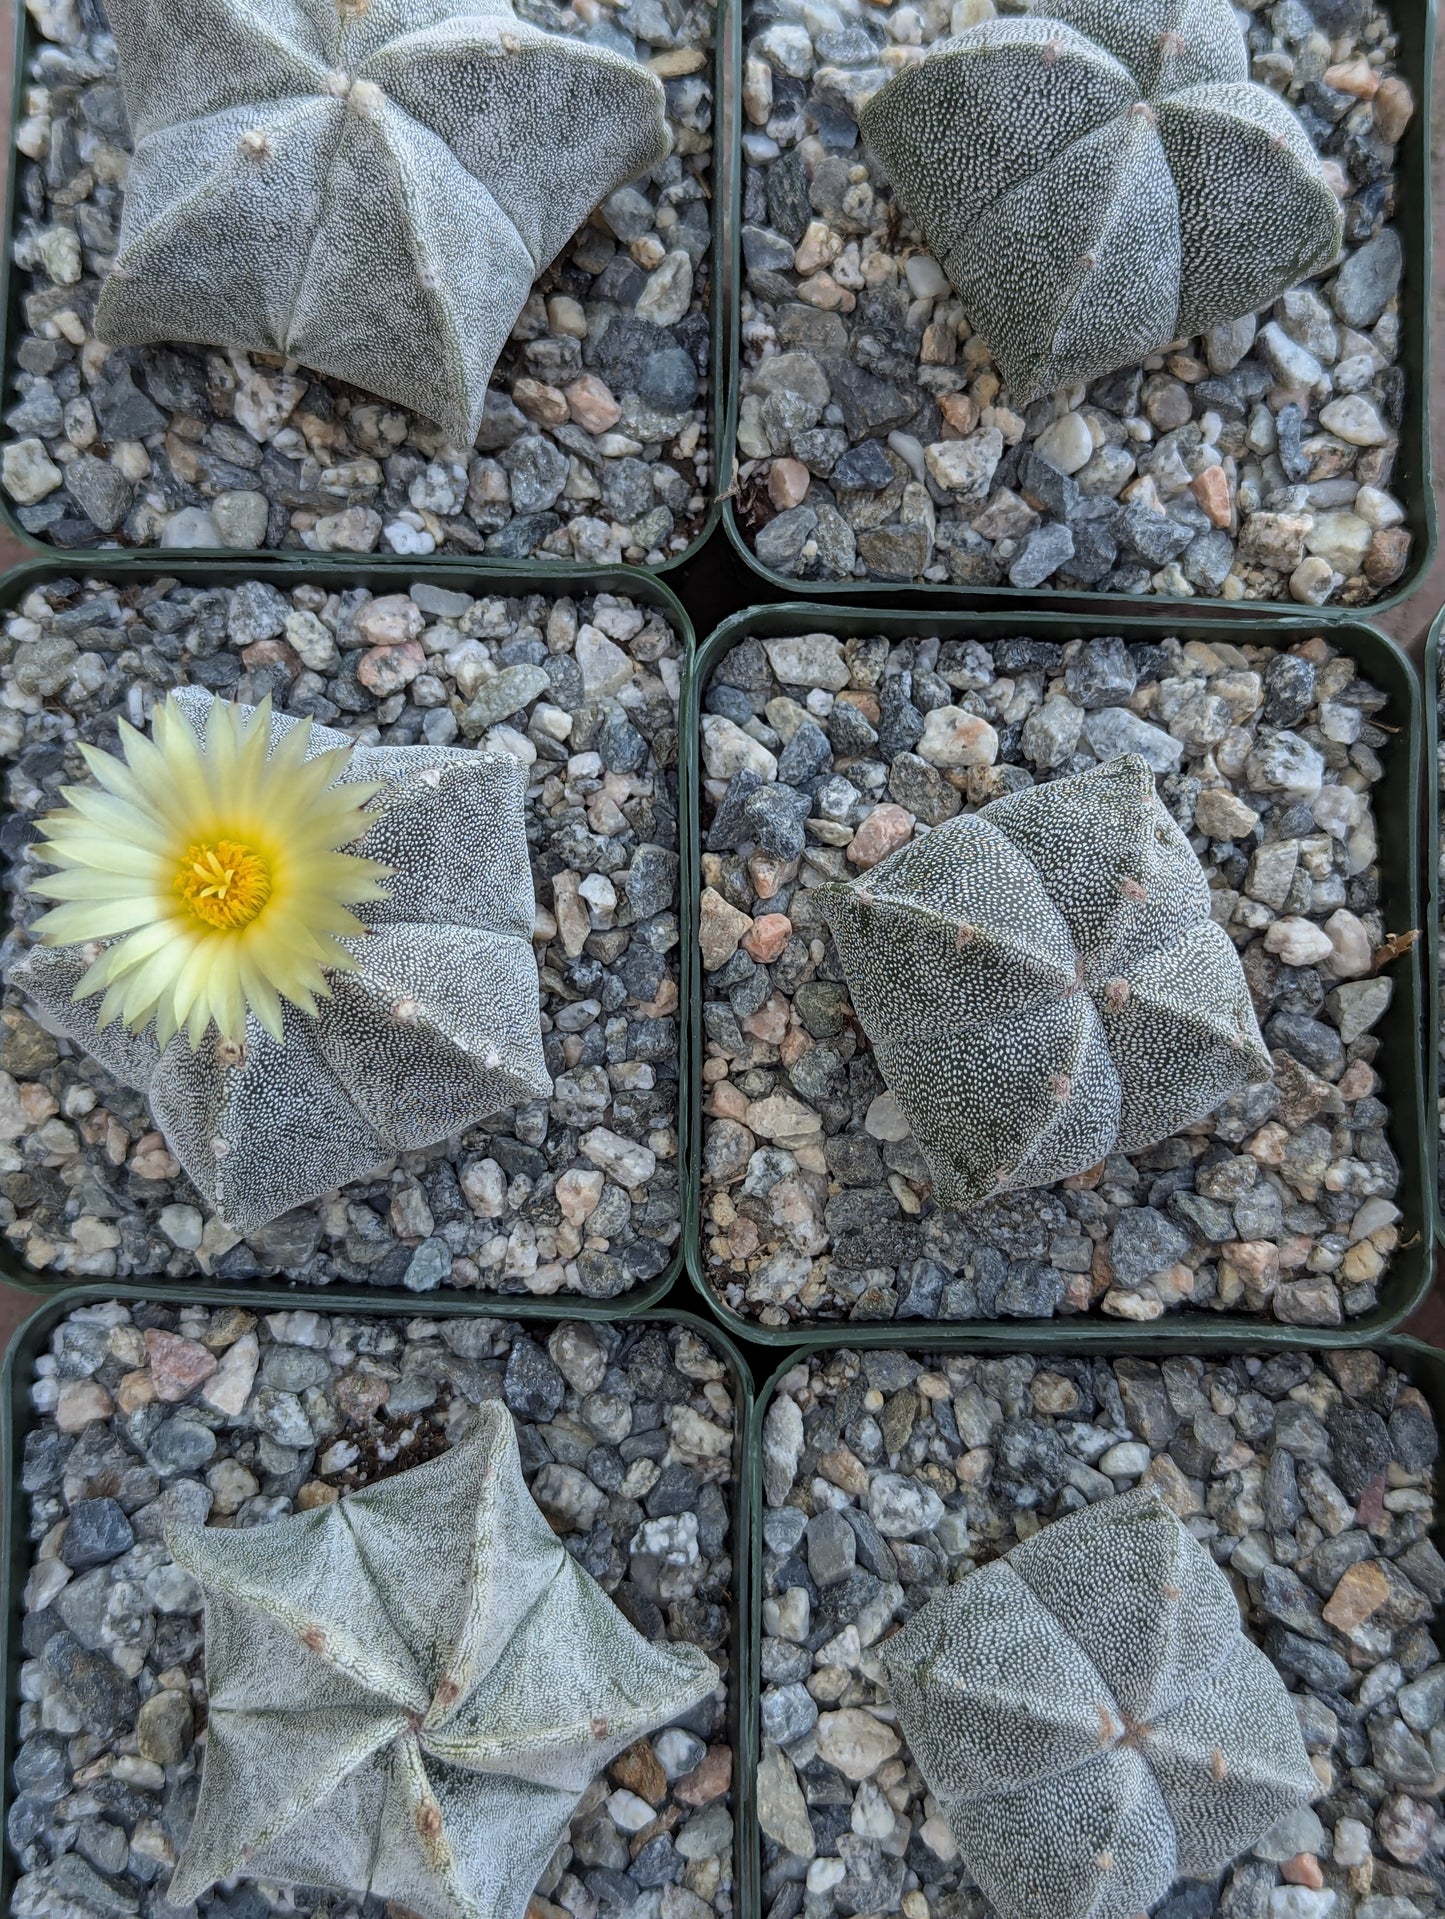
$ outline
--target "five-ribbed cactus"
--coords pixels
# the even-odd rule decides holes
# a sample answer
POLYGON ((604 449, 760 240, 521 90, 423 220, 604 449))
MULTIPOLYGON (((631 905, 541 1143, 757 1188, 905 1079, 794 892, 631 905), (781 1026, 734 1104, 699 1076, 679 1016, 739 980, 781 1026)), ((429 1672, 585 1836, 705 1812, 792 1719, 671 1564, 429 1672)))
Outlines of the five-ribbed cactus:
POLYGON ((985 21, 935 45, 920 63, 905 68, 877 93, 861 115, 861 129, 990 349, 1014 398, 1024 399, 1133 364, 1170 341, 1249 314, 1334 260, 1342 239, 1342 213, 1301 122, 1278 96, 1251 80, 1244 38, 1231 0, 1042 0, 1036 11, 985 21))
POLYGON ((302 0, 109 0, 134 140, 118 254, 95 315, 99 337, 120 346, 170 339, 283 353, 438 421, 460 446, 476 438, 489 376, 534 280, 600 199, 668 153, 662 83, 643 66, 612 51, 538 29, 517 18, 508 0, 338 0, 317 6, 302 0))
POLYGON ((1207 1114, 1244 1083, 1268 1079, 1271 1070, 1236 949, 1210 914, 1209 885, 1187 839, 1161 803, 1144 760, 1126 755, 1079 775, 1028 788, 953 819, 897 851, 856 881, 824 888, 822 901, 857 1013, 933 1174, 935 1197, 946 1206, 966 1211, 1000 1189, 1045 1185, 1091 1167, 1117 1146, 1126 1151, 1152 1144, 1207 1114))
POLYGON ((884 1660, 894 1704, 913 1756, 953 1830, 965 1863, 1003 1919, 1128 1919, 1160 1899, 1179 1875, 1210 1877, 1321 1788, 1307 1757, 1291 1698, 1266 1656, 1242 1633, 1237 1601, 1212 1559, 1156 1495, 1141 1489, 1061 1519, 932 1600, 885 1645, 884 1660))
POLYGON ((439 1457, 317 1509, 254 1528, 180 1527, 167 1535, 172 1554, 204 1585, 208 1722, 199 1804, 167 1897, 182 1908, 219 1880, 236 1876, 378 1896, 426 1919, 519 1919, 586 1786, 627 1745, 692 1706, 717 1684, 717 1670, 697 1647, 647 1642, 559 1541, 526 1489, 510 1413, 495 1400, 479 1406, 474 1434, 439 1457))

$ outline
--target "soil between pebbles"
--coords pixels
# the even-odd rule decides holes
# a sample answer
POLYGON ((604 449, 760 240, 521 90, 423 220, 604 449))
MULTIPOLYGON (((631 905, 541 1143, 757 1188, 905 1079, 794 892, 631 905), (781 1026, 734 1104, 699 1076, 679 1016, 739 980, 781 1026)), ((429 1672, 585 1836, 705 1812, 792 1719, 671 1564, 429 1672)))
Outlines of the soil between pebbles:
POLYGON ((1387 1137, 1386 1091, 1372 1065, 1393 982, 1371 972, 1388 929, 1381 908, 1373 789, 1394 736, 1378 720, 1386 699, 1320 637, 1287 651, 1227 642, 889 640, 819 634, 738 644, 718 661, 702 694, 702 1268, 723 1303, 769 1327, 814 1320, 972 1319, 1088 1312, 1147 1322, 1176 1307, 1257 1312, 1291 1324, 1329 1326, 1372 1309, 1397 1239, 1399 1165, 1387 1137), (1206 868, 1217 917, 1235 940, 1276 1069, 1273 1081, 1247 1090, 1183 1134, 1049 1188, 1008 1194, 964 1216, 935 1209, 927 1169, 857 1023, 814 889, 867 870, 912 836, 1037 779, 1061 777, 1123 752, 1141 753, 1206 868))
POLYGON ((759 560, 776 572, 808 580, 866 579, 1363 605, 1402 578, 1411 551, 1401 503, 1390 494, 1405 400, 1398 299, 1404 252, 1395 228, 1397 147, 1414 109, 1387 14, 1363 0, 1245 0, 1252 77, 1285 97, 1305 123, 1344 200, 1346 243, 1341 269, 1288 293, 1268 312, 1189 341, 1103 380, 1015 408, 934 257, 925 250, 858 135, 856 114, 889 77, 938 39, 995 13, 993 0, 909 0, 888 7, 833 0, 752 0, 745 13, 743 391, 738 433, 741 526, 759 560))
POLYGON ((837 1351, 793 1367, 765 1415, 759 1816, 764 1835, 763 1907, 770 1919, 901 1911, 905 1919, 982 1919, 989 1911, 897 1730, 878 1656, 881 1638, 938 1592, 1067 1512, 1142 1484, 1155 1488, 1224 1569, 1240 1600, 1246 1630, 1269 1654, 1291 1692, 1322 1795, 1285 1818, 1217 1882, 1180 1880, 1156 1919, 1422 1919, 1445 1908, 1440 1790, 1445 1781, 1445 1671, 1429 1620, 1445 1593, 1445 1564, 1430 1541, 1438 1435, 1424 1397, 1375 1353, 1278 1354, 1266 1360, 993 1358, 837 1351))
POLYGON ((430 1458, 465 1437, 483 1400, 503 1399, 515 1416, 526 1481, 564 1543, 649 1638, 699 1644, 725 1675, 716 1692, 672 1725, 628 1749, 589 1789, 540 1886, 534 1919, 586 1919, 624 1910, 644 1919, 727 1919, 734 1908, 728 1717, 734 1407, 724 1362, 691 1330, 641 1321, 624 1328, 563 1323, 541 1344, 515 1324, 485 1319, 371 1319, 292 1311, 257 1320, 236 1308, 106 1304, 79 1307, 59 1323, 30 1390, 34 1415, 19 1468, 34 1556, 25 1590, 16 1753, 7 1832, 22 1873, 11 1899, 17 1919, 60 1919, 78 1912, 163 1919, 258 1919, 268 1911, 384 1913, 383 1901, 302 1889, 293 1896, 246 1880, 179 1909, 165 1900, 169 1872, 192 1818, 202 1762, 205 1691, 200 1587, 167 1554, 162 1528, 174 1518, 240 1527, 263 1525, 430 1458))
POLYGON ((712 488, 710 307, 714 10, 707 0, 630 0, 616 9, 588 1, 525 0, 517 11, 531 23, 643 59, 663 76, 674 151, 646 176, 614 193, 539 278, 494 374, 486 416, 474 448, 452 446, 431 422, 281 358, 174 344, 112 351, 93 336, 95 300, 116 248, 130 140, 111 39, 100 0, 39 0, 30 10, 38 36, 13 157, 19 168, 15 246, 23 309, 8 374, 18 388, 0 480, 23 527, 64 549, 109 545, 536 557, 589 564, 661 563, 686 549, 703 525, 712 488))
POLYGON ((70 1276, 160 1275, 233 1281, 282 1272, 299 1281, 613 1297, 664 1272, 679 1234, 676 736, 682 642, 661 614, 613 596, 480 597, 425 582, 388 596, 299 585, 286 595, 265 582, 201 589, 162 579, 133 586, 63 580, 34 590, 7 622, 0 644, 0 740, 11 810, 0 830, 10 908, 24 924, 41 905, 24 897, 36 817, 57 806, 62 785, 88 780, 78 742, 117 750, 117 717, 142 727, 167 688, 186 681, 335 726, 366 742, 473 745, 514 755, 531 769, 525 817, 532 856, 544 1051, 555 1086, 551 1102, 533 1102, 286 1215, 245 1239, 204 1211, 137 1094, 35 1022, 9 988, 0 1011, 0 1217, 7 1242, 31 1269, 70 1276))

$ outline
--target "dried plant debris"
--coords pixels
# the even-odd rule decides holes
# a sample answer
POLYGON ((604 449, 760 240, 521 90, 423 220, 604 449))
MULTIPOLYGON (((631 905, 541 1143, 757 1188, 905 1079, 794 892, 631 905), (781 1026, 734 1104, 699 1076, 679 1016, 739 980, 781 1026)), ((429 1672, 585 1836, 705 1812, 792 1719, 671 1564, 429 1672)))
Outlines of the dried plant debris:
MULTIPOLYGON (((141 725, 168 687, 187 682, 249 703, 270 694, 278 712, 309 716, 370 746, 478 747, 519 761, 528 781, 523 811, 538 911, 534 933, 551 1098, 518 1105, 434 1149, 400 1153, 386 1169, 242 1236, 219 1223, 168 1151, 144 1099, 35 1022, 12 987, 0 1012, 0 1213, 13 1254, 34 1270, 74 1277, 148 1274, 240 1280, 280 1272, 303 1281, 615 1296, 666 1271, 681 1229, 676 1143, 679 1042, 675 760, 681 641, 662 617, 617 597, 500 599, 419 584, 406 593, 332 592, 304 584, 285 595, 265 582, 203 590, 164 580, 132 587, 61 580, 29 594, 0 639, 0 748, 8 762, 7 886, 22 925, 44 905, 26 897, 34 823, 83 772, 82 741, 114 750, 119 716, 141 725)), ((13 935, 3 954, 8 974, 24 936, 13 935)))
POLYGON ((1178 1881, 1155 1911, 1157 1919, 1423 1919, 1445 1907, 1441 1789, 1445 1774, 1445 1668, 1429 1622, 1445 1594, 1445 1564, 1431 1541, 1438 1432, 1423 1394, 1375 1353, 1106 1360, 835 1351, 795 1365, 763 1419, 762 1695, 758 1811, 763 1834, 762 1909, 776 1919, 814 1912, 820 1894, 833 1912, 986 1919, 992 1909, 970 1876, 891 1705, 884 1660, 894 1632, 938 1596, 1061 1518, 1136 1489, 1162 1499, 1227 1578, 1246 1633, 1282 1678, 1317 1783, 1314 1801, 1284 1814, 1232 1868, 1178 1881))
POLYGON ((1090 1312, 1147 1322, 1176 1307, 1261 1313, 1291 1324, 1330 1326, 1375 1307, 1399 1234, 1399 1171, 1375 1060, 1395 981, 1375 966, 1390 933, 1382 908, 1373 791, 1393 739, 1384 696, 1321 637, 1287 651, 1228 642, 950 641, 818 633, 739 644, 719 661, 702 693, 703 1267, 719 1300, 774 1327, 813 1319, 986 1318, 1090 1312), (1005 1194, 969 1212, 944 1211, 904 1112, 886 1089, 828 929, 828 884, 856 878, 944 823, 1040 781, 1086 772, 1121 753, 1140 756, 1205 870, 1212 916, 1236 944, 1274 1075, 1235 1094, 1211 1116, 1139 1151, 1117 1152, 1050 1188, 1005 1194))
POLYGON ((1216 325, 1118 372, 1026 403, 1004 386, 991 354, 858 133, 858 116, 892 76, 922 60, 930 46, 993 18, 995 0, 908 0, 860 9, 839 0, 751 0, 745 12, 742 387, 738 448, 743 530, 760 562, 792 579, 889 581, 1364 605, 1403 579, 1412 548, 1395 474, 1404 407, 1398 147, 1416 109, 1388 14, 1364 0, 1290 0, 1246 13, 1248 74, 1294 109, 1343 202, 1344 262, 1238 323, 1216 325))
POLYGON ((462 1444, 497 1415, 515 1420, 523 1477, 565 1550, 666 1657, 706 1655, 724 1678, 673 1725, 629 1745, 587 1789, 538 1883, 543 1916, 633 1908, 647 1900, 660 1919, 729 1919, 733 1909, 730 1719, 735 1407, 723 1361, 691 1330, 640 1321, 625 1329, 564 1323, 542 1344, 514 1324, 486 1319, 378 1320, 295 1311, 257 1319, 233 1307, 176 1309, 102 1302, 63 1317, 29 1381, 33 1416, 20 1467, 33 1554, 25 1587, 14 1785, 7 1830, 20 1875, 11 1898, 17 1919, 59 1919, 76 1911, 262 1918, 270 1911, 382 1917, 385 1902, 243 1879, 173 1908, 166 1890, 194 1817, 206 1737, 201 1584, 171 1557, 164 1535, 186 1525, 247 1530, 310 1511, 462 1444))
POLYGON ((99 0, 41 0, 32 11, 39 34, 16 143, 22 325, 16 329, 10 374, 19 389, 0 466, 0 482, 26 531, 59 547, 129 546, 423 555, 436 552, 588 563, 661 563, 683 551, 701 530, 714 486, 710 424, 713 164, 712 9, 704 0, 634 0, 614 11, 587 1, 528 0, 518 10, 524 35, 539 27, 646 63, 663 83, 673 152, 636 182, 617 188, 537 279, 498 362, 474 444, 376 396, 272 355, 165 345, 110 349, 95 336, 96 299, 116 254, 131 141, 108 24, 99 0))

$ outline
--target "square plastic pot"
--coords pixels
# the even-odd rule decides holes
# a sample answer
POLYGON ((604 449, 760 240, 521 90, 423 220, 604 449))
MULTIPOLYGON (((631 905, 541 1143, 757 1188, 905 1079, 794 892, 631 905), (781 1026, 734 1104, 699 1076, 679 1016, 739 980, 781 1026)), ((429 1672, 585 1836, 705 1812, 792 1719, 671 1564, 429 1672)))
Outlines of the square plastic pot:
MULTIPOLYGON (((858 1337, 841 1337, 794 1347, 757 1388, 747 1449, 753 1481, 751 1492, 752 1534, 747 1627, 755 1697, 760 1694, 764 1496, 762 1488, 763 1423, 781 1380, 797 1364, 807 1362, 821 1351, 895 1349, 902 1347, 917 1353, 968 1350, 990 1357, 1005 1350, 1043 1359, 1088 1357, 1071 1336, 1075 1326, 1067 1322, 1020 1329, 1020 1336, 1005 1342, 949 1341, 932 1337, 915 1321, 909 1340, 879 1338, 875 1329, 860 1329, 858 1337)), ((1364 1341, 1417 1387, 1429 1403, 1438 1428, 1445 1435, 1445 1353, 1410 1336, 1364 1341)), ((1120 1346, 1131 1357, 1178 1358, 1189 1355, 1216 1358, 1226 1353, 1259 1350, 1259 1341, 1226 1337, 1184 1345, 1155 1338, 1120 1346)), ((754 1803, 750 1811, 754 1842, 750 1859, 742 1864, 739 1884, 742 1915, 761 1914, 761 1840, 754 1803)), ((1269 1343, 1276 1350, 1282 1345, 1319 1351, 1339 1346, 1340 1340, 1283 1328, 1289 1337, 1269 1343)), ((1431 1535, 1438 1550, 1445 1551, 1445 1509, 1439 1509, 1431 1535)), ((752 1733, 754 1755, 761 1748, 756 1699, 752 1733)))
MULTIPOLYGON (((744 610, 718 627, 699 649, 684 695, 681 725, 683 866, 682 903, 695 985, 689 996, 690 1113, 683 1234, 689 1275, 711 1310, 737 1337, 767 1346, 810 1347, 846 1344, 850 1322, 833 1320, 769 1327, 742 1317, 719 1299, 707 1276, 702 1247, 702 982, 697 952, 701 859, 700 712, 711 674, 722 657, 741 641, 827 632, 842 639, 871 634, 991 641, 1020 633, 1061 641, 1121 634, 1126 640, 1219 640, 1281 647, 1318 633, 1358 663, 1366 678, 1390 696, 1382 720, 1400 736, 1376 791, 1382 889, 1394 925, 1422 926, 1420 803, 1422 736, 1419 690, 1412 663, 1389 641, 1364 622, 1299 617, 1258 619, 1255 623, 1195 611, 1191 617, 1111 613, 1095 607, 1087 616, 1019 608, 981 612, 857 608, 790 602, 744 610)), ((1400 1241, 1375 1310, 1318 1335, 1334 1347, 1372 1344, 1412 1312, 1429 1290, 1433 1273, 1436 1199, 1433 1100, 1428 1128, 1423 1059, 1427 1043, 1424 960, 1419 939, 1393 970, 1397 991, 1379 1026, 1379 1060, 1391 1113, 1389 1138, 1402 1167, 1400 1241)), ((1078 1350, 1197 1349, 1210 1339, 1231 1338, 1263 1348, 1296 1344, 1302 1329, 1240 1314, 1177 1311, 1143 1327, 1094 1315, 1058 1319, 933 1322, 932 1345, 1016 1349, 1058 1326, 1061 1338, 1078 1350)), ((917 1346, 924 1321, 904 1320, 882 1326, 866 1321, 871 1344, 917 1346)))
MULTIPOLYGON (((681 639, 684 689, 696 646, 692 625, 674 591, 655 575, 631 568, 558 570, 538 566, 506 571, 411 566, 405 573, 365 563, 260 562, 248 554, 162 567, 153 557, 106 553, 93 569, 49 559, 12 570, 0 580, 0 620, 16 608, 34 588, 79 575, 124 587, 163 578, 198 588, 233 586, 247 580, 262 580, 283 593, 305 582, 334 592, 363 587, 378 595, 402 591, 414 580, 481 596, 521 597, 538 593, 573 599, 598 592, 616 593, 662 613, 681 639)), ((648 1309, 662 1298, 682 1271, 683 1252, 680 1240, 664 1272, 607 1301, 560 1294, 546 1298, 450 1288, 441 1290, 442 1309, 528 1320, 608 1319, 648 1309)), ((375 1304, 420 1310, 416 1301, 434 1296, 381 1287, 350 1290, 294 1283, 278 1273, 240 1287, 256 1311, 300 1300, 331 1302, 347 1310, 364 1310, 375 1304)), ((29 1270, 0 1238, 0 1280, 27 1292, 48 1293, 74 1288, 74 1278, 29 1270)), ((684 1036, 679 1057, 679 1162, 688 1165, 686 1134, 692 1108, 689 1091, 690 1054, 684 1036)), ((693 958, 688 941, 681 942, 679 1023, 684 1032, 693 958)))
POLYGON ((1441 765, 1440 661, 1445 615, 1442 610, 1430 630, 1424 661, 1426 744, 1422 799, 1425 817, 1427 917, 1423 937, 1428 947, 1424 962, 1427 982, 1427 1051, 1424 1068, 1429 1157, 1434 1171, 1427 1184, 1433 1207, 1433 1228, 1438 1244, 1445 1244, 1445 1167, 1442 1162, 1438 1111, 1445 1084, 1441 1053, 1442 1035, 1441 994, 1445 984, 1441 966, 1441 860, 1442 856, 1441 811, 1445 801, 1445 781, 1441 765))
MULTIPOLYGON (((728 408, 728 371, 735 362, 736 301, 733 276, 736 248, 731 212, 738 195, 741 26, 741 0, 716 0, 710 76, 713 88, 713 138, 710 273, 709 503, 700 530, 686 548, 655 570, 665 575, 687 565, 707 542, 722 520, 722 488, 716 481, 723 468, 728 408)), ((27 162, 12 141, 24 118, 32 57, 46 43, 22 3, 11 8, 14 19, 13 78, 4 246, 0 251, 0 391, 5 411, 17 401, 15 350, 24 331, 22 274, 13 266, 12 249, 21 211, 19 177, 27 162)), ((61 548, 22 529, 7 495, 0 491, 0 525, 36 558, 57 557, 78 569, 100 570, 127 556, 173 562, 177 555, 151 547, 61 548)), ((588 571, 579 562, 488 560, 484 555, 434 554, 419 563, 425 567, 517 576, 534 570, 539 576, 588 571)), ((335 556, 263 548, 252 556, 257 563, 289 559, 299 565, 326 564, 335 556)), ((361 557, 365 564, 415 572, 418 558, 383 552, 361 557)), ((218 564, 247 556, 224 549, 189 549, 218 564)))
MULTIPOLYGON (((0 1516, 0 1664, 4 1677, 3 1721, 0 1725, 0 1775, 9 1794, 15 1757, 24 1590, 36 1547, 28 1537, 28 1499, 19 1483, 25 1438, 37 1420, 28 1397, 36 1359, 46 1351, 53 1328, 77 1307, 108 1300, 237 1307, 248 1312, 259 1310, 255 1293, 226 1288, 99 1286, 74 1287, 45 1302, 12 1337, 0 1375, 0 1465, 4 1512, 0 1516)), ((729 1636, 729 1736, 733 1752, 734 1894, 756 1874, 758 1843, 752 1785, 756 1762, 756 1688, 752 1665, 756 1635, 749 1627, 749 1553, 756 1528, 751 1506, 761 1479, 749 1450, 753 1428, 753 1379, 744 1357, 713 1322, 684 1311, 626 1314, 628 1322, 687 1327, 710 1345, 725 1364, 734 1404, 730 1546, 733 1560, 733 1613, 729 1636)), ((377 1317, 445 1319, 468 1316, 434 1294, 410 1303, 404 1315, 377 1299, 348 1299, 329 1294, 316 1309, 377 1317)), ((9 1912, 18 1866, 8 1846, 0 1842, 0 1908, 9 1912)), ((737 1907, 749 1919, 755 1919, 756 1905, 737 1907)))
MULTIPOLYGON (((1394 226, 1404 244, 1405 264, 1400 296, 1403 333, 1400 362, 1407 376, 1407 401, 1392 489, 1405 507, 1413 542, 1409 569, 1392 590, 1363 608, 1324 608, 1314 615, 1318 623, 1369 618, 1405 600, 1428 569, 1438 533, 1430 456, 1429 392, 1432 247, 1431 176, 1432 75, 1436 32, 1436 0, 1391 0, 1388 11, 1400 41, 1398 72, 1410 85, 1416 108, 1398 151, 1398 195, 1394 226)), ((1137 608, 1139 599, 1088 593, 1029 593, 1014 587, 913 586, 866 578, 836 581, 794 579, 759 562, 741 526, 729 491, 721 523, 746 568, 770 590, 758 597, 810 598, 891 606, 907 603, 943 608, 1044 604, 1093 614, 1110 607, 1137 608)), ((742 381, 738 312, 745 276, 741 258, 742 168, 740 153, 733 171, 733 200, 729 225, 730 275, 735 289, 729 349, 726 420, 718 469, 721 492, 734 486, 738 464, 737 423, 742 381)), ((1247 622, 1294 615, 1296 608, 1287 600, 1238 603, 1150 594, 1144 602, 1151 610, 1208 608, 1247 622)), ((739 68, 741 72, 741 22, 739 18, 739 68)), ((740 141, 742 120, 734 115, 740 141)))

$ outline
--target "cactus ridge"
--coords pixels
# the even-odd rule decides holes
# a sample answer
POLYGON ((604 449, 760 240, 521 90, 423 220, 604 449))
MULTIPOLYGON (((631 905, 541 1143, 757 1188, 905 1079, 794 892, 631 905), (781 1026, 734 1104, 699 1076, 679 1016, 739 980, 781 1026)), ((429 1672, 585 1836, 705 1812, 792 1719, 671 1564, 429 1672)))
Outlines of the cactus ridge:
POLYGON ((96 332, 114 346, 181 340, 284 354, 437 421, 460 448, 475 441, 494 365, 535 279, 601 199, 668 153, 662 83, 635 60, 519 21, 505 0, 268 0, 109 0, 125 98, 135 138, 115 265, 97 303, 96 332))
POLYGON ((1218 1567, 1157 1494, 1144 1487, 1062 1518, 931 1601, 886 1644, 883 1665, 908 1746, 956 1836, 964 1862, 1003 1919, 1126 1919, 1159 1901, 1178 1876, 1214 1876, 1284 1815, 1319 1792, 1290 1696, 1266 1656, 1243 1634, 1236 1600, 1218 1567))
MULTIPOLYGON (((196 1053, 181 1033, 160 1049, 153 1023, 137 1035, 118 1021, 99 1028, 100 999, 72 997, 93 956, 84 947, 31 948, 9 978, 41 1010, 48 1025, 71 1038, 123 1082, 146 1094, 156 1123, 201 1196, 227 1223, 246 1233, 340 1185, 367 1176, 396 1153, 432 1147, 506 1108, 551 1094, 541 1043, 539 989, 531 942, 535 903, 523 816, 526 776, 516 760, 468 748, 356 747, 341 778, 382 785, 380 818, 353 850, 393 868, 385 899, 357 905, 368 933, 345 942, 358 961, 356 971, 330 975, 331 993, 311 1018, 287 1004, 280 1043, 251 1015, 241 1052, 211 1034, 196 1053)), ((174 696, 202 741, 212 695, 183 686, 174 696)), ((306 756, 353 744, 349 736, 313 722, 306 756)), ((274 714, 273 741, 300 721, 274 714)))
POLYGON ((946 39, 883 86, 863 110, 860 128, 988 345, 1013 396, 1021 400, 1130 366, 1170 342, 1246 316, 1334 261, 1344 236, 1341 210, 1301 121, 1278 96, 1250 79, 1247 47, 1231 0, 1043 0, 1037 11, 988 20, 946 39))
POLYGON ((1138 1151, 1206 1115, 1247 1082, 1267 1079, 1272 1071, 1237 954, 1225 931, 1210 918, 1208 883, 1187 839, 1159 800, 1146 762, 1126 755, 1077 775, 1028 788, 947 822, 892 854, 860 879, 823 888, 820 897, 859 1018, 929 1165, 939 1204, 966 1211, 999 1190, 1049 1184, 1090 1168, 1114 1149, 1138 1151))
POLYGON ((204 1587, 208 1726, 199 1804, 168 1892, 181 1908, 230 1876, 376 1895, 426 1919, 519 1919, 591 1779, 630 1744, 689 1708, 716 1686, 718 1671, 697 1647, 647 1642, 557 1539, 525 1486, 511 1414, 495 1400, 479 1406, 472 1435, 436 1458, 321 1507, 254 1528, 174 1527, 166 1534, 171 1553, 204 1587))

